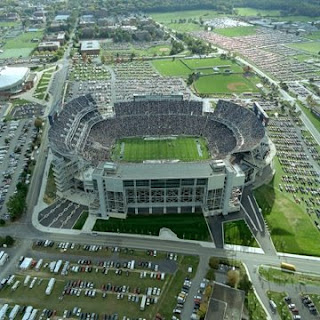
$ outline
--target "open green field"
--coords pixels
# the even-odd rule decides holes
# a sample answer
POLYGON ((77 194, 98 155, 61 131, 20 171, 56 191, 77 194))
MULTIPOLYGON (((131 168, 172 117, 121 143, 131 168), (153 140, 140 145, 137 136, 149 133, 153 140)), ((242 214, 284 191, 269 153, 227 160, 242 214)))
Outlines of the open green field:
POLYGON ((4 52, 0 54, 0 58, 4 59, 5 58, 12 58, 25 57, 29 56, 33 49, 37 47, 38 46, 38 42, 32 42, 31 40, 35 38, 38 39, 42 39, 43 34, 42 30, 37 32, 33 32, 23 33, 13 39, 6 41, 5 45, 1 48, 4 52))
POLYGON ((12 27, 16 27, 15 26, 19 25, 19 22, 11 22, 1 21, 0 24, 0 28, 12 27))
POLYGON ((180 59, 160 60, 156 60, 152 62, 153 66, 164 76, 176 76, 186 78, 188 77, 188 75, 194 72, 199 72, 204 74, 208 74, 216 72, 212 69, 215 67, 219 68, 219 72, 223 73, 227 69, 232 70, 232 72, 243 72, 242 68, 237 64, 229 60, 225 60, 218 57, 217 58, 195 59, 180 59))
POLYGON ((277 158, 275 161, 276 175, 270 183, 255 190, 255 196, 270 229, 272 239, 277 250, 284 252, 299 254, 320 256, 319 246, 320 238, 320 233, 314 225, 312 220, 304 211, 301 206, 297 204, 287 196, 276 188, 281 180, 281 175, 283 172, 277 158))
POLYGON ((312 33, 305 36, 307 38, 311 40, 320 40, 320 31, 314 31, 316 32, 312 32, 312 33))
POLYGON ((168 26, 167 27, 178 32, 188 32, 199 31, 204 30, 204 27, 198 23, 170 23, 166 25, 168 26))
POLYGON ((186 11, 177 11, 161 13, 151 13, 151 17, 156 21, 166 24, 173 23, 178 20, 181 19, 194 19, 198 20, 201 18, 204 20, 206 20, 217 17, 221 16, 217 11, 211 10, 188 10, 186 11))
POLYGON ((314 54, 318 54, 320 51, 320 42, 305 42, 303 43, 297 43, 289 44, 288 46, 292 48, 297 49, 308 52, 314 54))
POLYGON ((234 93, 253 92, 259 92, 259 89, 255 85, 258 81, 258 79, 254 77, 249 79, 241 74, 219 74, 217 75, 203 76, 196 80, 194 86, 196 90, 199 94, 210 94, 231 93, 236 92, 234 93))
POLYGON ((269 299, 274 301, 277 306, 277 310, 279 315, 280 315, 281 320, 292 320, 292 317, 288 307, 284 299, 287 295, 287 293, 283 292, 267 291, 267 295, 269 299))
POLYGON ((145 216, 141 215, 135 216, 128 216, 126 220, 111 218, 108 220, 98 219, 93 229, 94 231, 109 232, 132 233, 137 234, 158 235, 161 228, 168 228, 174 232, 179 238, 183 239, 210 241, 210 237, 206 222, 202 214, 190 214, 177 214, 155 215, 145 216))
POLYGON ((241 16, 268 16, 272 17, 276 16, 280 16, 280 11, 278 10, 264 10, 249 8, 235 8, 235 11, 241 16))
POLYGON ((253 35, 256 33, 256 27, 252 26, 243 26, 239 27, 234 27, 228 28, 214 29, 214 32, 221 35, 229 37, 237 37, 253 35))
POLYGON ((141 162, 145 160, 171 160, 178 159, 182 161, 186 161, 205 160, 210 158, 210 157, 206 142, 204 138, 188 137, 175 137, 171 138, 158 140, 146 140, 143 138, 127 138, 119 140, 116 144, 114 149, 113 156, 116 159, 131 162, 141 162))
POLYGON ((258 243, 257 242, 251 232, 244 220, 238 220, 240 221, 235 221, 227 222, 223 223, 224 235, 224 243, 229 244, 240 245, 244 246, 259 247, 258 243))

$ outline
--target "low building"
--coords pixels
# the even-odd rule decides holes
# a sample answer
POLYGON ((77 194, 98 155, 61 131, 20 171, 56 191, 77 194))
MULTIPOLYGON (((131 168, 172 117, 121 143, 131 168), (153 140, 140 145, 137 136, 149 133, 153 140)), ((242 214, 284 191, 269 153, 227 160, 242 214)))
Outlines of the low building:
POLYGON ((21 92, 25 90, 26 88, 26 81, 30 73, 30 69, 26 67, 9 67, 5 66, 5 67, 0 68, 0 96, 5 97, 10 97, 10 96, 21 92))
POLYGON ((38 46, 38 51, 55 51, 59 49, 60 47, 60 42, 56 41, 51 41, 49 42, 41 42, 38 46))
POLYGON ((100 46, 99 41, 95 40, 92 40, 88 41, 82 41, 81 44, 81 50, 80 48, 81 54, 94 55, 99 55, 100 51, 100 46))

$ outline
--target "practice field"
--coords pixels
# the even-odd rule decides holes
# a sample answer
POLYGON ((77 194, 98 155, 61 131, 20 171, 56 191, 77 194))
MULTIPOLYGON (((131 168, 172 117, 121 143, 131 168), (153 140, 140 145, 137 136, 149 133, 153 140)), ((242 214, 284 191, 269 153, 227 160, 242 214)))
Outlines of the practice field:
POLYGON ((256 27, 252 26, 243 26, 239 27, 234 27, 228 28, 214 29, 214 32, 221 35, 229 37, 238 37, 252 35, 256 33, 256 27))
POLYGON ((320 51, 320 42, 307 42, 303 43, 296 43, 288 45, 288 46, 292 48, 297 49, 304 51, 309 52, 313 54, 318 54, 320 51))
POLYGON ((37 47, 38 46, 38 42, 33 42, 32 39, 42 39, 43 34, 42 30, 37 32, 33 32, 23 33, 13 39, 8 40, 2 48, 4 52, 0 54, 0 58, 10 58, 25 57, 29 56, 33 49, 37 47))
POLYGON ((145 160, 173 160, 178 159, 182 161, 192 161, 209 159, 210 157, 206 142, 204 138, 190 137, 176 137, 172 138, 168 137, 168 139, 151 140, 147 140, 143 138, 127 138, 118 140, 114 148, 113 155, 114 159, 132 162, 141 162, 145 160))
POLYGON ((200 94, 212 94, 229 93, 258 92, 259 90, 254 83, 258 82, 256 77, 251 78, 247 78, 241 74, 228 74, 222 75, 218 74, 218 75, 203 76, 196 80, 195 85, 194 84, 196 91, 200 94))
POLYGON ((264 10, 249 8, 235 8, 235 11, 241 16, 267 16, 269 17, 280 16, 280 11, 278 10, 264 10))
POLYGON ((242 72, 242 68, 237 64, 229 60, 225 60, 218 57, 217 58, 195 59, 183 59, 157 60, 152 62, 153 66, 164 76, 176 76, 186 78, 188 77, 188 75, 194 72, 199 72, 207 74, 217 72, 213 70, 214 67, 218 68, 221 73, 228 69, 234 72, 242 72))

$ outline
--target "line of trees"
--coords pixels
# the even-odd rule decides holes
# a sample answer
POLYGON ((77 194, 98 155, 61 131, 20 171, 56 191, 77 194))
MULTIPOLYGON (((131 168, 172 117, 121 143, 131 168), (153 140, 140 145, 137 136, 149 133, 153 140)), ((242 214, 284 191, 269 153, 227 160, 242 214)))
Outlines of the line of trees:
MULTIPOLYGON (((320 16, 320 8, 318 0, 307 0, 303 1, 299 0, 270 0, 266 1, 256 0, 182 0, 178 1, 174 0, 164 0, 160 1, 156 0, 103 0, 91 5, 90 10, 97 10, 98 6, 101 8, 105 8, 110 14, 116 14, 132 12, 162 12, 188 10, 197 10, 201 9, 206 10, 211 9, 219 12, 232 14, 234 8, 241 7, 248 7, 256 9, 273 10, 279 10, 286 15, 304 15, 313 17, 320 16)), ((79 6, 79 0, 71 0, 68 5, 72 8, 79 6)), ((82 0, 82 4, 85 4, 84 8, 88 8, 88 4, 82 0)))

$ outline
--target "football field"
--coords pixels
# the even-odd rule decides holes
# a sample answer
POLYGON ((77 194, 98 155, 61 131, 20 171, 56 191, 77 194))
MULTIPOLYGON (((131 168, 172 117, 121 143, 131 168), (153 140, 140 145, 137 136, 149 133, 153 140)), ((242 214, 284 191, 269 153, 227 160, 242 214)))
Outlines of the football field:
POLYGON ((142 138, 125 138, 117 141, 114 148, 113 155, 114 160, 120 160, 130 162, 141 162, 145 160, 171 160, 190 161, 205 160, 210 158, 210 156, 205 139, 196 137, 162 137, 158 139, 154 138, 142 138))

